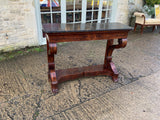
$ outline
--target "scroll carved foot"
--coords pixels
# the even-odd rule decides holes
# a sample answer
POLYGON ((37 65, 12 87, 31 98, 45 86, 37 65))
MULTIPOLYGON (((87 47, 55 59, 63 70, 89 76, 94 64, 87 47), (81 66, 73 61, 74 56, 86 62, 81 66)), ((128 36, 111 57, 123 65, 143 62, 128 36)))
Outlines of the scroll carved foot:
POLYGON ((112 72, 111 76, 113 81, 116 82, 118 81, 118 72, 113 62, 112 61, 112 54, 114 50, 115 49, 124 48, 127 44, 127 39, 118 39, 118 44, 117 45, 113 45, 113 40, 109 40, 107 43, 106 53, 105 58, 104 65, 104 69, 107 69, 111 71, 112 72))
POLYGON ((119 75, 117 70, 113 62, 110 62, 110 66, 111 70, 113 73, 112 78, 113 82, 117 82, 118 80, 118 75, 119 75))
POLYGON ((53 70, 50 71, 51 84, 52 92, 54 93, 58 93, 58 82, 56 78, 56 72, 53 70))

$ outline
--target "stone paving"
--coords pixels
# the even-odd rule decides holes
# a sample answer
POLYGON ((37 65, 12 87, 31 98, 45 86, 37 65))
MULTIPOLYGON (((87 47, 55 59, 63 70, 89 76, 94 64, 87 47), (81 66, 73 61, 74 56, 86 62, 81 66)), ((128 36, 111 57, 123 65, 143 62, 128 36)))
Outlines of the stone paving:
MULTIPOLYGON (((84 78, 66 82, 59 85, 59 93, 55 95, 51 93, 50 84, 47 79, 47 60, 46 51, 40 52, 33 52, 23 56, 19 56, 11 59, 0 62, 0 120, 77 120, 160 120, 160 53, 160 35, 157 31, 153 33, 149 31, 141 35, 138 33, 130 33, 128 37, 128 45, 123 49, 115 50, 113 54, 113 60, 119 72, 119 80, 117 83, 113 83, 110 77, 101 76, 84 78)), ((56 56, 56 69, 61 69, 75 67, 85 66, 103 63, 105 51, 106 41, 91 41, 87 42, 75 42, 58 45, 58 53, 56 56)))

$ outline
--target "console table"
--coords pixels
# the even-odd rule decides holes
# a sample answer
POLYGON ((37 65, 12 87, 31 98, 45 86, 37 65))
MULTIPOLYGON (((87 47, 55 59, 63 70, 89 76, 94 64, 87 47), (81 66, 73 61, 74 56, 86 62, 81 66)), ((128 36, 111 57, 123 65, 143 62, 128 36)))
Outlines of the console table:
POLYGON ((82 77, 87 77, 101 75, 106 75, 111 76, 114 82, 118 81, 118 73, 114 64, 112 61, 112 54, 114 49, 124 48, 126 46, 128 33, 132 28, 128 26, 124 25, 120 23, 83 23, 63 24, 55 23, 51 24, 47 23, 49 24, 43 24, 43 33, 45 34, 47 42, 47 46, 48 64, 48 78, 51 83, 51 88, 53 93, 57 93, 58 91, 58 84, 66 81, 76 79, 82 77), (55 70, 55 65, 54 56, 57 52, 57 47, 56 43, 61 42, 83 41, 89 41, 92 40, 107 40, 106 50, 105 55, 104 64, 77 68, 64 69, 60 70, 55 70), (116 39, 118 40, 118 44, 114 45, 113 43, 115 38, 116 39))

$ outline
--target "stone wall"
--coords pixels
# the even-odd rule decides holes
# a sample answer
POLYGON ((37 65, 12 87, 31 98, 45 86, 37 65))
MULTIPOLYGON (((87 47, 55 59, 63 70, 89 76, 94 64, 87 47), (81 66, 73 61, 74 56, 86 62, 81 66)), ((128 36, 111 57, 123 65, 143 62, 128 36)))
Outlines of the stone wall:
MULTIPOLYGON (((35 10, 34 0, 0 0, 0 51, 7 51, 16 49, 23 48, 27 46, 33 46, 38 45, 38 39, 35 10)), ((115 18, 117 22, 120 22, 128 25, 129 23, 129 19, 131 15, 131 13, 137 9, 141 9, 141 8, 143 4, 143 0, 118 0, 117 10, 116 13, 115 18)))
POLYGON ((115 17, 116 21, 117 22, 118 22, 128 25, 128 12, 129 14, 128 9, 128 0, 118 0, 118 2, 116 14, 116 19, 115 17))
POLYGON ((33 0, 0 0, 0 51, 6 51, 13 50, 18 48, 22 48, 27 46, 31 46, 38 45, 37 27, 36 22, 35 9, 33 0))
POLYGON ((143 0, 129 0, 129 4, 128 2, 129 8, 129 19, 131 16, 131 14, 132 16, 135 11, 142 11, 143 5, 143 0))
POLYGON ((135 10, 140 11, 141 11, 143 4, 143 0, 118 0, 118 3, 116 17, 116 21, 119 22, 123 23, 127 25, 129 24, 129 20, 131 16, 135 10))

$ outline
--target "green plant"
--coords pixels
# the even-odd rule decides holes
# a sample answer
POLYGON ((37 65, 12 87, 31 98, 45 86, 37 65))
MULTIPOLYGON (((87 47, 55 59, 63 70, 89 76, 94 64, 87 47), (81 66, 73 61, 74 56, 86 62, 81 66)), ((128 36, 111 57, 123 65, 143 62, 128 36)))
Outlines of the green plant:
POLYGON ((144 3, 149 6, 152 7, 154 7, 155 4, 160 4, 160 0, 144 0, 144 3))
POLYGON ((146 5, 143 6, 145 7, 143 7, 147 14, 151 16, 152 17, 156 16, 155 15, 155 11, 154 7, 146 5))
POLYGON ((45 51, 41 48, 34 48, 33 51, 40 52, 45 51))
POLYGON ((22 51, 17 51, 18 54, 22 54, 24 52, 22 51))

